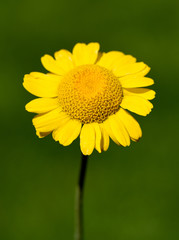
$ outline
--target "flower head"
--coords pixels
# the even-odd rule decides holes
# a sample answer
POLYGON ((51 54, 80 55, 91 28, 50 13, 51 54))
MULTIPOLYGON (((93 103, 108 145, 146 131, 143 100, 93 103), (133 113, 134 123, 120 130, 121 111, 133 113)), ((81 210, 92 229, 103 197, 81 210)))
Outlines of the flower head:
POLYGON ((93 152, 94 148, 99 152, 106 151, 109 146, 109 136, 117 145, 130 146, 130 140, 137 141, 142 136, 142 132, 138 123, 125 109, 143 116, 149 114, 153 106, 148 100, 152 100, 155 96, 155 91, 142 87, 151 86, 154 82, 152 79, 144 76, 149 72, 150 68, 142 62, 137 63, 135 58, 130 55, 126 55, 118 51, 113 51, 106 53, 99 53, 99 43, 93 43, 85 44, 79 43, 74 46, 72 53, 66 50, 61 50, 55 53, 54 58, 48 55, 43 56, 41 59, 43 66, 50 72, 45 74, 43 73, 35 72, 25 75, 23 85, 28 91, 39 98, 33 100, 26 105, 26 111, 37 113, 33 120, 33 124, 39 137, 44 137, 52 132, 54 140, 65 146, 70 145, 80 134, 80 144, 81 150, 84 155, 89 155, 93 152))

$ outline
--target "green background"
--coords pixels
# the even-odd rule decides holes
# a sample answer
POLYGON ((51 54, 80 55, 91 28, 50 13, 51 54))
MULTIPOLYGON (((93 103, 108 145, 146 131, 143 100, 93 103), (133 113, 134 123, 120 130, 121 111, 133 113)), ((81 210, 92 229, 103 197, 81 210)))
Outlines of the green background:
POLYGON ((43 0, 13 1, 1 1, 0 12, 0 78, 1 140, 0 147, 1 151, 0 170, 0 240, 7 240, 68 240, 73 239, 74 221, 74 191, 79 169, 80 159, 79 138, 70 147, 62 147, 49 136, 43 139, 37 139, 31 120, 34 115, 25 111, 24 107, 26 103, 34 97, 23 89, 22 84, 23 75, 32 71, 45 71, 41 66, 40 57, 46 54, 51 54, 63 48, 71 50, 75 43, 96 41, 100 43, 102 51, 119 50, 137 57, 138 61, 143 61, 151 67, 150 77, 154 79, 156 84, 152 87, 157 93, 152 113, 148 117, 135 116, 143 129, 143 136, 139 143, 132 143, 130 147, 123 148, 111 143, 108 152, 99 154, 95 151, 90 158, 85 188, 85 240, 106 240, 110 239, 131 240, 179 240, 179 196, 178 171, 179 167, 178 152, 179 117, 178 108, 178 94, 179 82, 178 77, 179 39, 179 3, 175 1, 154 0, 146 1, 138 0, 132 1, 106 0, 79 1, 61 0, 41 1, 43 0))

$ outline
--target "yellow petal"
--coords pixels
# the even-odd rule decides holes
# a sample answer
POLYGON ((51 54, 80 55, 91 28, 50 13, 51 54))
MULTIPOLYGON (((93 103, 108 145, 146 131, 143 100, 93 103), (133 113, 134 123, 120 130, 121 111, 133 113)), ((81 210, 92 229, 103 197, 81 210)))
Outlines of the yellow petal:
POLYGON ((116 116, 116 114, 112 115, 109 118, 110 123, 112 131, 119 143, 124 146, 129 146, 130 144, 130 140, 128 132, 127 132, 125 127, 124 126, 124 125, 120 119, 116 116))
POLYGON ((103 124, 100 124, 101 134, 101 150, 103 151, 107 151, 109 146, 109 135, 108 135, 106 130, 105 129, 103 124))
POLYGON ((154 83, 153 79, 145 77, 132 77, 129 76, 125 77, 119 78, 119 80, 123 88, 132 88, 143 87, 153 85, 154 83))
POLYGON ((151 112, 151 110, 153 107, 152 103, 151 103, 147 100, 141 97, 137 96, 124 96, 124 97, 121 104, 120 104, 122 108, 127 109, 130 111, 140 115, 145 116, 151 112))
POLYGON ((101 131, 100 127, 98 123, 94 123, 90 124, 92 125, 95 131, 95 148, 100 154, 102 151, 101 140, 102 136, 101 135, 101 131))
POLYGON ((39 98, 35 99, 31 101, 27 104, 26 105, 25 107, 27 111, 37 113, 44 113, 52 110, 58 107, 59 107, 59 103, 58 98, 39 98))
POLYGON ((102 125, 103 129, 105 129, 107 133, 110 137, 117 145, 121 145, 119 141, 117 139, 112 130, 109 118, 108 119, 104 121, 101 125, 102 125))
POLYGON ((98 43, 90 43, 87 45, 83 43, 79 43, 75 45, 73 49, 73 58, 76 66, 87 64, 94 64, 97 59, 98 55, 98 52, 100 47, 98 43))
POLYGON ((81 150, 84 155, 89 155, 93 152, 95 145, 95 132, 94 127, 90 124, 84 124, 81 131, 80 138, 80 144, 81 150))
POLYGON ((142 133, 140 126, 136 120, 126 111, 124 109, 120 108, 120 109, 116 114, 117 117, 122 121, 130 136, 132 140, 136 140, 137 141, 140 137, 141 139, 142 133))
POLYGON ((125 56, 122 52, 116 51, 111 51, 107 53, 103 53, 101 57, 97 63, 97 65, 99 65, 109 69, 113 69, 112 68, 114 64, 115 63, 119 61, 125 56))
POLYGON ((66 113, 62 112, 63 111, 59 108, 56 109, 51 111, 47 113, 38 115, 33 118, 33 124, 38 132, 48 132, 52 131, 57 128, 64 123, 65 120, 69 119, 69 118, 66 113))
POLYGON ((136 58, 132 57, 134 56, 129 55, 125 55, 118 60, 119 61, 114 62, 112 69, 114 73, 115 72, 122 67, 126 65, 135 63, 136 62, 136 58))
MULTIPOLYGON (((134 74, 135 77, 145 77, 143 76, 147 75, 147 72, 148 74, 151 68, 150 67, 146 65, 146 67, 142 70, 137 73, 134 74)), ((132 76, 131 74, 130 76, 132 76)))
POLYGON ((121 78, 119 79, 124 79, 133 78, 131 79, 136 78, 141 78, 148 74, 150 70, 150 66, 149 68, 146 64, 146 67, 142 70, 136 73, 124 76, 121 78))
POLYGON ((49 132, 42 132, 36 131, 36 135, 40 138, 44 138, 45 137, 51 133, 51 131, 49 132))
POLYGON ((41 59, 42 64, 46 70, 47 69, 49 72, 62 76, 67 72, 64 69, 64 68, 63 64, 59 61, 56 61, 52 56, 48 55, 44 55, 41 59))
POLYGON ((55 136, 55 140, 57 141, 58 140, 60 144, 65 145, 63 146, 67 146, 69 145, 77 138, 80 133, 81 129, 81 122, 77 120, 73 119, 72 121, 72 119, 68 121, 67 120, 66 124, 55 131, 55 135, 53 133, 53 137, 55 136))
POLYGON ((119 66, 119 68, 115 68, 113 71, 114 74, 118 77, 122 77, 128 75, 137 73, 144 70, 147 66, 147 65, 142 62, 137 62, 139 63, 136 63, 124 65, 120 68, 119 66))
POLYGON ((60 124, 58 126, 55 130, 53 130, 52 136, 55 141, 59 141, 59 135, 61 131, 62 128, 70 121, 72 120, 68 117, 63 116, 65 117, 60 120, 60 124))
POLYGON ((67 72, 73 69, 74 67, 73 58, 72 54, 68 51, 63 49, 57 52, 55 52, 55 58, 58 63, 64 71, 65 72, 67 72))
POLYGON ((125 95, 131 96, 131 95, 135 96, 139 96, 144 98, 148 100, 151 100, 155 98, 155 91, 151 90, 152 89, 142 88, 126 88, 128 89, 123 89, 124 96, 125 95))
POLYGON ((23 84, 24 88, 32 94, 37 96, 40 97, 54 97, 58 96, 58 91, 59 85, 61 81, 61 77, 53 74, 46 74, 34 72, 25 75, 23 84))

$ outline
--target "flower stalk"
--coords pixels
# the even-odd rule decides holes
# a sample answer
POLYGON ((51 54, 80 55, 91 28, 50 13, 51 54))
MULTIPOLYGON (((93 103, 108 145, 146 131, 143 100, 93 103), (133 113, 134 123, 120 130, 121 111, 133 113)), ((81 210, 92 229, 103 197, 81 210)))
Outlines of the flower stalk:
POLYGON ((84 186, 86 173, 88 158, 88 156, 82 154, 81 161, 81 165, 78 182, 77 185, 76 191, 75 208, 75 240, 83 240, 83 204, 83 200, 84 186))

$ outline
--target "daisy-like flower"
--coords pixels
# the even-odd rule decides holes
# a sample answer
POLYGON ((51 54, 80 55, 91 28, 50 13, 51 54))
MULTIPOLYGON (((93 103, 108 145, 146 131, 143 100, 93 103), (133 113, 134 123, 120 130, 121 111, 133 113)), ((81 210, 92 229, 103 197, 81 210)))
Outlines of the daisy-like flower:
POLYGON ((48 55, 43 56, 41 59, 43 66, 50 72, 45 74, 43 73, 35 72, 25 75, 23 85, 27 91, 39 98, 33 100, 26 105, 26 111, 37 113, 33 120, 33 124, 35 127, 37 135, 41 138, 46 136, 52 132, 54 140, 65 146, 70 145, 80 134, 80 144, 81 150, 84 155, 89 155, 93 152, 94 148, 100 153, 107 150, 109 146, 109 141, 110 137, 116 144, 124 146, 130 146, 130 140, 137 141, 141 138, 142 132, 138 122, 125 110, 144 116, 150 113, 153 106, 148 100, 152 100, 155 96, 155 91, 142 87, 151 86, 154 82, 152 79, 144 76, 149 72, 150 68, 142 62, 136 62, 136 58, 130 55, 126 55, 118 51, 113 51, 106 53, 99 52, 99 43, 91 43, 87 44, 79 43, 74 46, 72 53, 62 49, 54 54, 54 58, 48 55))

